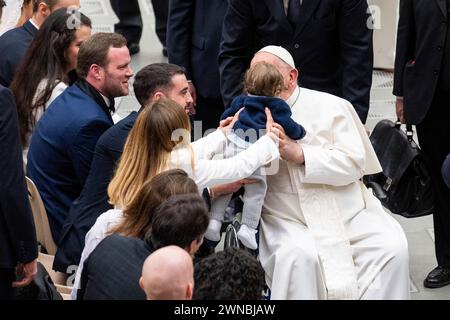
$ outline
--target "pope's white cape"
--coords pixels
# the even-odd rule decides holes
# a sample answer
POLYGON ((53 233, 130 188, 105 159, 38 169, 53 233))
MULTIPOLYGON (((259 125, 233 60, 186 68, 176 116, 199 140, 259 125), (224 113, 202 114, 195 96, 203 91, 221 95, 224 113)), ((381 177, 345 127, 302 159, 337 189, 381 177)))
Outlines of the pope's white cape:
POLYGON ((398 223, 384 211, 381 205, 359 180, 364 175, 380 172, 381 168, 364 128, 350 102, 328 94, 302 88, 296 90, 287 102, 292 106, 293 119, 306 128, 307 136, 298 142, 303 148, 305 156, 305 166, 299 166, 282 160, 278 174, 268 177, 268 188, 261 221, 260 260, 266 272, 266 277, 272 292, 272 299, 306 299, 409 298, 409 275, 406 239, 398 223), (398 281, 398 290, 388 291, 383 281, 391 280, 391 269, 399 275, 389 284, 395 286, 398 281), (394 242, 395 248, 388 245, 394 242))

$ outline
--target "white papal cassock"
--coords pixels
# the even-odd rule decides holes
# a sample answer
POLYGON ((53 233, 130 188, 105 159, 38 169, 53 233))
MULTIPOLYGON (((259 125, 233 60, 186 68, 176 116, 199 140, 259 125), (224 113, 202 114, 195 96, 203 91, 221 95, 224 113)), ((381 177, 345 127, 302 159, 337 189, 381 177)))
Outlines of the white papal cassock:
POLYGON ((268 188, 260 224, 260 260, 266 273, 266 278, 271 290, 271 299, 410 299, 409 265, 407 241, 402 229, 395 219, 385 212, 380 203, 360 181, 363 175, 379 172, 381 168, 362 124, 350 103, 338 97, 298 87, 287 102, 292 108, 293 119, 306 128, 307 136, 298 142, 304 150, 305 164, 301 166, 281 160, 279 173, 268 177, 268 188))

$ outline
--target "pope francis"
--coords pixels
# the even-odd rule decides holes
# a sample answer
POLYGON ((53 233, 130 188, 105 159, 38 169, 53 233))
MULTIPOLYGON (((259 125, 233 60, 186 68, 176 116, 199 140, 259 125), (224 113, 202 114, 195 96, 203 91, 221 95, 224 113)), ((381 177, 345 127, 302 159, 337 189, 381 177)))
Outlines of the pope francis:
POLYGON ((360 181, 363 175, 379 172, 381 168, 364 128, 352 106, 348 101, 332 95, 299 87, 297 83, 298 75, 292 56, 282 47, 268 46, 256 53, 251 64, 263 61, 274 64, 283 75, 286 84, 282 96, 292 108, 293 119, 304 126, 307 133, 304 139, 297 141, 290 140, 281 132, 280 151, 282 158, 278 173, 267 177, 268 188, 262 214, 260 228, 260 258, 271 292, 271 299, 410 299, 409 263, 407 241, 401 226, 383 208, 380 203, 360 181))

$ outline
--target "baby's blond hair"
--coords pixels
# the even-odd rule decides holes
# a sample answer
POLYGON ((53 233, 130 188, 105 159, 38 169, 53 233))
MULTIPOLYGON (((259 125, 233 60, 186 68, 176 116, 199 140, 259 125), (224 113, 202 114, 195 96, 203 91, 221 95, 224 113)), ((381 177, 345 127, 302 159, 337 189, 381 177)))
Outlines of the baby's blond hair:
POLYGON ((278 70, 274 65, 264 62, 259 62, 254 65, 248 69, 245 75, 244 87, 245 93, 258 96, 267 96, 274 97, 279 95, 283 88, 284 83, 282 74, 278 70))

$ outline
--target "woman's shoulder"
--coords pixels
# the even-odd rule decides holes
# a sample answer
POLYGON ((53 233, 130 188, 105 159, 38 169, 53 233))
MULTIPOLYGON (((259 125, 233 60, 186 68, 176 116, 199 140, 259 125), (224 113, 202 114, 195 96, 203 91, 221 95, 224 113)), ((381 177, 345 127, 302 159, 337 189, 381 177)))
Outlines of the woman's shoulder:
POLYGON ((64 82, 60 80, 56 80, 55 83, 56 84, 54 90, 53 88, 53 92, 58 91, 63 91, 68 88, 68 85, 64 82))
POLYGON ((123 210, 121 209, 110 209, 102 214, 98 217, 97 221, 109 221, 109 220, 118 218, 123 216, 123 210))
POLYGON ((120 209, 112 209, 105 212, 98 217, 94 225, 91 230, 99 230, 108 229, 110 225, 118 223, 123 217, 123 211, 120 209))

